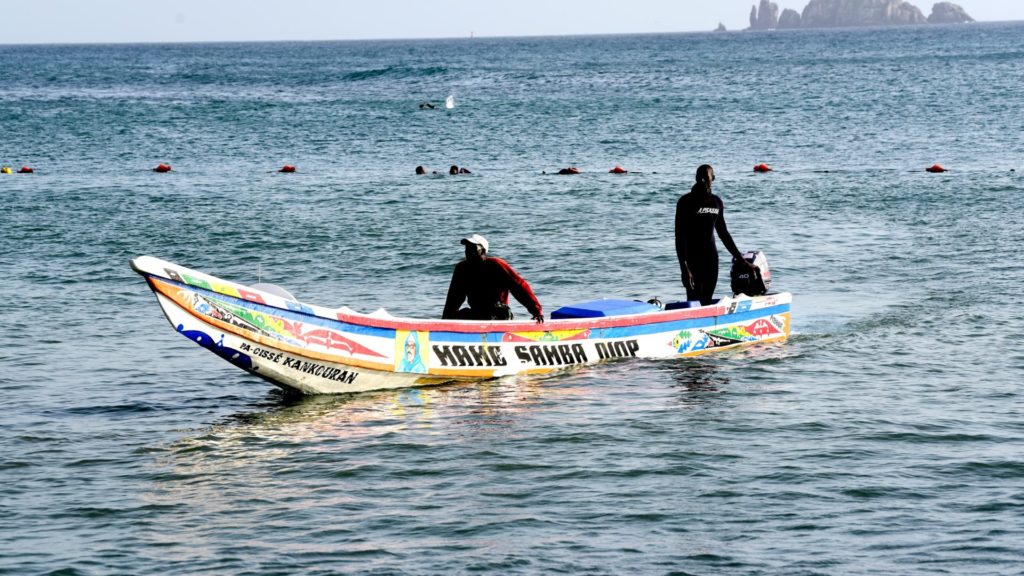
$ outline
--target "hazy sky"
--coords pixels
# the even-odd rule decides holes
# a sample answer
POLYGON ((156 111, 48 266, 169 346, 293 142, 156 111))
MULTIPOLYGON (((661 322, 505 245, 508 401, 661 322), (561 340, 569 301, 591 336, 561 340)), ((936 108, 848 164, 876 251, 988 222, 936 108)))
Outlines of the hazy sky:
MULTIPOLYGON (((0 43, 145 42, 272 40, 332 40, 386 38, 418 38, 508 36, 701 31, 713 30, 721 21, 730 31, 745 28, 753 0, 635 0, 623 2, 604 0, 435 0, 431 2, 407 0, 370 0, 362 2, 334 0, 173 0, 165 3, 152 0, 1 0, 0 43)), ((1024 20, 1024 0, 962 0, 958 3, 978 21, 1024 20)), ((802 10, 808 0, 775 0, 780 7, 802 10)), ((933 1, 912 1, 928 16, 933 1)))

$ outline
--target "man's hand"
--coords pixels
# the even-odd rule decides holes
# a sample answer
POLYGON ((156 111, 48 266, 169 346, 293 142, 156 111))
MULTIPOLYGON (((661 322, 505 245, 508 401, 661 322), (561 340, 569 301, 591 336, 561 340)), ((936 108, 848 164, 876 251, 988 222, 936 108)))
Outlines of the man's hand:
POLYGON ((536 314, 531 318, 535 321, 540 324, 544 323, 544 318, 543 314, 536 314))
POLYGON ((681 280, 684 286, 692 289, 694 285, 693 277, 688 268, 685 271, 681 272, 681 280))

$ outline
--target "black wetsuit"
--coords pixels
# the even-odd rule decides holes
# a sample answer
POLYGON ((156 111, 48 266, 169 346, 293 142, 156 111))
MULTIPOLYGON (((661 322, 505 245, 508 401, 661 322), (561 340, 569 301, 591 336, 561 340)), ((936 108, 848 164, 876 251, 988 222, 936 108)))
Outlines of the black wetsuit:
POLYGON ((691 192, 679 198, 676 209, 675 222, 675 244, 684 286, 686 290, 688 300, 699 300, 703 306, 711 303, 717 283, 719 270, 718 253, 714 235, 716 231, 728 251, 736 258, 743 258, 726 227, 723 203, 718 196, 704 191, 701 185, 695 185, 691 192), (690 285, 686 272, 688 266, 694 285, 690 285))

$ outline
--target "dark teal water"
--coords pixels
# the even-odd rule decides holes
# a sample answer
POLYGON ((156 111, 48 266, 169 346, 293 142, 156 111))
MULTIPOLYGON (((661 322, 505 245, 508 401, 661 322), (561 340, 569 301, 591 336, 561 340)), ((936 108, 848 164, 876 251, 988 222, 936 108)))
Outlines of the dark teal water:
POLYGON ((0 288, 4 303, 0 387, 7 405, 0 420, 0 573, 120 574, 451 573, 550 574, 1019 574, 1024 564, 1024 415, 1021 293, 1024 198, 1024 26, 990 24, 886 30, 395 42, 0 47, 0 164, 37 168, 34 175, 0 175, 0 288), (789 343, 692 360, 620 362, 553 376, 293 401, 175 334, 128 260, 153 254, 236 281, 280 283, 311 303, 416 316, 439 316, 460 236, 478 231, 530 281, 547 309, 596 296, 681 298, 672 240, 672 207, 703 162, 714 164, 730 227, 741 248, 766 250, 777 287, 794 293, 793 336, 789 343), (418 163, 436 170, 465 164, 472 177, 414 177, 418 163), (451 111, 418 109, 451 94, 458 104, 451 111), (542 175, 569 164, 585 170, 577 178, 542 175), (938 161, 952 171, 930 175, 922 169, 938 161), (760 161, 777 168, 765 176, 750 171, 760 161), (148 171, 162 161, 175 166, 169 175, 148 171), (274 173, 285 162, 299 166, 297 175, 274 173), (617 163, 635 172, 623 176, 606 174, 617 163))

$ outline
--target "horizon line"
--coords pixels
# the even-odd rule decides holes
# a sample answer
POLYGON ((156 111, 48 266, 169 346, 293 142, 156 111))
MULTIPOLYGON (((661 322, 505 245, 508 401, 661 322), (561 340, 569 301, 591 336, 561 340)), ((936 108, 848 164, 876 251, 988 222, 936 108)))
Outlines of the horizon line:
POLYGON ((307 43, 366 42, 439 41, 464 40, 471 41, 479 39, 484 40, 588 37, 705 34, 732 34, 745 32, 762 33, 784 33, 829 30, 900 29, 940 26, 951 27, 955 26, 1018 23, 1024 20, 987 20, 973 22, 936 24, 930 23, 865 26, 826 27, 753 30, 749 28, 718 30, 693 30, 649 32, 609 32, 556 34, 478 35, 471 31, 467 36, 384 37, 376 38, 321 39, 269 39, 205 40, 158 40, 66 41, 0 42, 0 46, 79 46, 201 44, 307 43))

